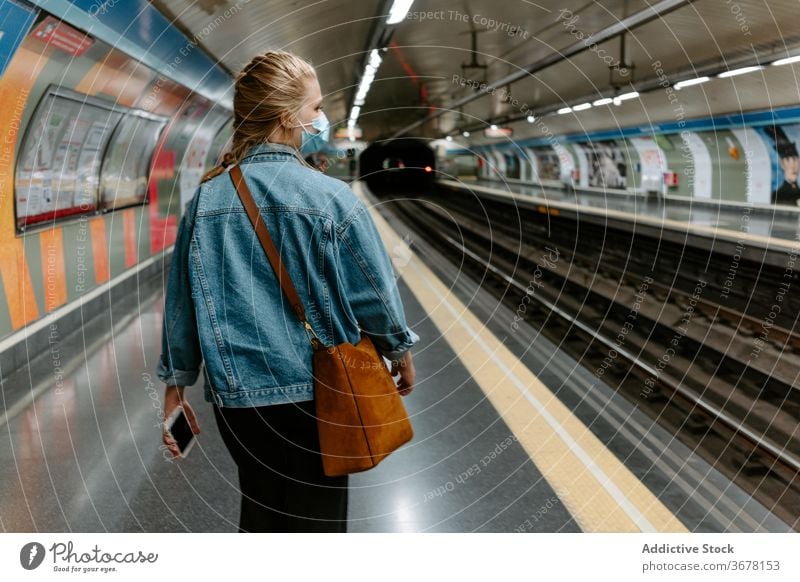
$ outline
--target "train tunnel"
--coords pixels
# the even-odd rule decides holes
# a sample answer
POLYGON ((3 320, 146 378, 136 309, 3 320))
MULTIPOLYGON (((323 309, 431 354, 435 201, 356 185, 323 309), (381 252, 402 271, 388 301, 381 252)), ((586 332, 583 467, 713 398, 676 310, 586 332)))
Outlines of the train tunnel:
POLYGON ((359 159, 359 177, 377 194, 385 192, 399 193, 408 192, 423 194, 430 191, 434 184, 436 168, 436 155, 429 143, 418 139, 405 139, 386 142, 372 143, 361 152, 359 159))
POLYGON ((799 6, 790 0, 469 0, 0 0, 0 461, 0 530, 4 538, 3 579, 109 573, 123 579, 263 575, 357 580, 369 578, 622 578, 760 575, 771 580, 796 579, 796 534, 800 529, 800 351, 800 252, 800 38, 793 31, 799 6), (290 533, 332 536, 229 536, 225 533, 290 533), (342 543, 346 533, 368 534, 357 543, 342 543), (534 533, 538 536, 493 537, 486 533, 534 533))

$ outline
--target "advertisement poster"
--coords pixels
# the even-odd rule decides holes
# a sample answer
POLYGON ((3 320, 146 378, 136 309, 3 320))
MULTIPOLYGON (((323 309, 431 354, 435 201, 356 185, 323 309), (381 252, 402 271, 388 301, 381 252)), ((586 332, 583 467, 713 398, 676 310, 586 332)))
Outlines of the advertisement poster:
POLYGON ((762 128, 763 134, 767 136, 767 141, 771 147, 770 154, 773 167, 777 170, 773 174, 774 178, 772 182, 772 203, 796 206, 800 200, 800 189, 798 185, 798 172, 799 168, 797 142, 800 137, 800 126, 796 125, 783 126, 773 125, 762 128))
POLYGON ((605 141, 585 142, 580 144, 587 156, 589 175, 589 185, 593 187, 621 189, 626 188, 626 164, 621 149, 614 140, 603 140, 605 141))

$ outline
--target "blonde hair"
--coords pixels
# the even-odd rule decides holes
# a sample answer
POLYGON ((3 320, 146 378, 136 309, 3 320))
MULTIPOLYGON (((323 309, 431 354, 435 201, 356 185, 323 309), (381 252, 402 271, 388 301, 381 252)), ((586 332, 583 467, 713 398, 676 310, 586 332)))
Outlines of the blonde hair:
MULTIPOLYGON (((268 142, 268 138, 280 124, 282 118, 286 113, 295 114, 302 108, 306 93, 306 81, 316 78, 316 72, 310 63, 294 54, 286 51, 268 51, 263 54, 255 56, 236 77, 233 102, 234 108, 234 130, 231 149, 222 156, 221 164, 204 174, 201 183, 206 181, 224 172, 227 167, 237 163, 252 145, 268 142)), ((297 152, 296 157, 307 167, 314 168, 297 152)))

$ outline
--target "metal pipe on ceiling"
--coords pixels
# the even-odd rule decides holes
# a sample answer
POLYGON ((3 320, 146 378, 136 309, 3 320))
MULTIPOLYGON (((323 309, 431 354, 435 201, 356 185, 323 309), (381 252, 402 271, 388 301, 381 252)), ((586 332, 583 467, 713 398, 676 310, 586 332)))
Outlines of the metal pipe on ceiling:
MULTIPOLYGON (((597 33, 592 35, 592 44, 598 44, 643 25, 694 2, 696 0, 662 0, 653 5, 621 20, 597 33)), ((549 67, 589 49, 590 43, 581 40, 564 49, 519 69, 519 70, 491 83, 492 87, 500 87, 504 86, 549 67)), ((471 101, 487 96, 489 93, 476 93, 464 97, 449 105, 448 109, 440 109, 409 125, 390 136, 387 140, 392 140, 402 136, 423 124, 471 101)))
MULTIPOLYGON (((694 77, 708 76, 713 78, 724 71, 747 66, 764 66, 771 61, 775 60, 785 52, 800 52, 800 35, 791 38, 793 41, 791 45, 787 45, 788 38, 784 38, 778 41, 752 46, 755 56, 748 56, 725 60, 721 63, 717 58, 694 64, 689 68, 669 74, 674 79, 690 79, 694 77)), ((480 130, 491 124, 503 125, 518 122, 526 119, 534 110, 525 113, 506 115, 487 119, 480 123, 462 126, 461 130, 471 132, 480 130)), ((613 97, 611 93, 605 91, 591 95, 585 95, 568 102, 546 106, 536 110, 535 116, 540 117, 554 113, 563 106, 571 106, 602 97, 613 97)), ((665 88, 664 80, 657 77, 653 77, 631 86, 633 90, 643 94, 656 90, 665 88)), ((668 86, 674 86, 675 82, 669 81, 668 86)))

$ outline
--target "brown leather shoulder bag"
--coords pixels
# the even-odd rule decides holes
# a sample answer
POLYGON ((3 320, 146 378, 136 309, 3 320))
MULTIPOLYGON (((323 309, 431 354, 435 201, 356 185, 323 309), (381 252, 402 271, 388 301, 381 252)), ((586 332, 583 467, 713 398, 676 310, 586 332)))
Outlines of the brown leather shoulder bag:
POLYGON ((237 164, 231 167, 230 176, 282 289, 301 323, 313 348, 314 397, 323 467, 326 476, 335 476, 363 471, 372 468, 394 451, 413 437, 412 426, 396 386, 386 365, 370 338, 361 330, 359 342, 354 345, 348 342, 327 347, 322 343, 307 320, 303 306, 242 174, 241 167, 237 164))

